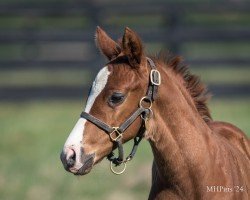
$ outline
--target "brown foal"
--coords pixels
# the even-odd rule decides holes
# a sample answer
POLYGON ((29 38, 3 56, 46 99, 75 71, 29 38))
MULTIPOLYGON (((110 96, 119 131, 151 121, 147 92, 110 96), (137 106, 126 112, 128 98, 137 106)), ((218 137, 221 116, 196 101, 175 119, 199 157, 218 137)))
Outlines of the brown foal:
MULTIPOLYGON (((203 199, 233 199, 246 200, 250 198, 250 141, 241 130, 229 123, 213 121, 206 104, 209 97, 205 86, 197 76, 190 74, 187 68, 182 63, 180 57, 166 56, 151 57, 161 75, 161 84, 158 88, 157 96, 152 105, 153 114, 148 121, 147 129, 144 135, 151 145, 154 157, 152 172, 152 185, 148 199, 203 199)), ((137 34, 127 27, 121 42, 114 42, 99 26, 96 32, 96 44, 109 61, 106 65, 98 74, 93 84, 87 103, 85 111, 111 126, 118 126, 128 118, 137 108, 141 98, 146 94, 149 82, 150 68, 140 39, 137 34)), ((61 157, 65 169, 77 175, 82 175, 90 172, 94 164, 98 163, 112 151, 116 146, 109 136, 101 129, 89 121, 81 118, 77 123, 65 145, 61 157)), ((122 144, 136 137, 143 120, 139 117, 127 128, 122 137, 122 144)))

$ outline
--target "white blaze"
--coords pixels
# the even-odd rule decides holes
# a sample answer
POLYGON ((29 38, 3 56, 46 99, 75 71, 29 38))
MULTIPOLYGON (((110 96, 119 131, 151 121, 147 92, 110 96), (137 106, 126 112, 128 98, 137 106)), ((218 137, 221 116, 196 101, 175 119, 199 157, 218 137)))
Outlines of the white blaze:
POLYGON ((101 92, 104 88, 107 82, 110 71, 109 73, 108 68, 107 66, 100 70, 100 71, 97 75, 92 85, 92 88, 88 98, 87 103, 85 108, 85 112, 89 113, 90 109, 91 110, 93 103, 94 105, 95 100, 97 97, 101 92))
MULTIPOLYGON (((92 85, 92 86, 87 102, 85 109, 85 112, 89 113, 97 97, 105 87, 106 84, 108 80, 108 77, 110 73, 107 66, 106 66, 100 70, 95 79, 92 85)), ((71 132, 64 146, 66 147, 73 146, 79 146, 82 140, 82 136, 83 136, 86 120, 82 118, 80 118, 77 122, 75 126, 71 132)))

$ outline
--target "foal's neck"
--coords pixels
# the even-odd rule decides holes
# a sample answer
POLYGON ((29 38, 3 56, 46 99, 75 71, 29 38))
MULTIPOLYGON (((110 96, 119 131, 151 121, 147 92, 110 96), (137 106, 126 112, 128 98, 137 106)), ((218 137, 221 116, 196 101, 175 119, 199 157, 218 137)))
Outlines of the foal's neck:
MULTIPOLYGON (((201 178, 204 174, 206 169, 202 169, 200 163, 209 162, 205 155, 206 155, 207 147, 206 143, 210 130, 200 115, 195 106, 194 102, 182 82, 181 77, 175 77, 173 72, 163 68, 159 68, 162 76, 162 84, 159 88, 159 92, 153 108, 154 112, 154 117, 150 122, 150 128, 147 136, 151 145, 154 156, 153 173, 153 187, 157 188, 158 192, 168 190, 181 196, 184 191, 186 197, 195 193, 189 188, 195 188, 199 187, 197 179, 201 178)), ((151 195, 154 195, 154 191, 151 191, 151 195)))

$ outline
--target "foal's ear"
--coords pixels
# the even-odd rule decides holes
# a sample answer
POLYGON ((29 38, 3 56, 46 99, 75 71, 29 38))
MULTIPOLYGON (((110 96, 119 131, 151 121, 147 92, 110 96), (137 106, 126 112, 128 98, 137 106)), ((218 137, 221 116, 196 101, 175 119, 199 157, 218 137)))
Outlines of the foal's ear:
POLYGON ((138 35, 133 31, 129 28, 127 27, 126 26, 125 31, 122 41, 122 48, 123 52, 128 58, 128 60, 131 66, 135 67, 139 67, 141 63, 143 54, 143 48, 142 43, 138 35))
POLYGON ((121 50, 120 46, 106 34, 107 33, 103 30, 98 26, 97 25, 95 37, 96 46, 98 47, 102 54, 103 54, 110 60, 116 57, 120 54, 121 50))

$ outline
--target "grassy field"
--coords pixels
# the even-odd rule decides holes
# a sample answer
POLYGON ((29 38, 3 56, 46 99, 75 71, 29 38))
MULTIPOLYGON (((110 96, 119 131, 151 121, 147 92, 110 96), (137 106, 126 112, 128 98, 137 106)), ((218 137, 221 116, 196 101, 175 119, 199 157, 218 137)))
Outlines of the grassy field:
MULTIPOLYGON (((57 101, 47 102, 35 101, 37 102, 13 103, 0 103, 0 126, 1 130, 0 149, 0 199, 9 200, 19 199, 36 200, 76 199, 93 200, 98 199, 111 200, 115 199, 125 200, 146 199, 149 191, 151 178, 150 174, 152 155, 148 143, 143 141, 133 162, 129 163, 128 169, 124 175, 118 176, 113 175, 109 170, 109 166, 108 161, 103 160, 103 162, 94 168, 92 172, 86 176, 82 177, 77 177, 65 172, 60 161, 59 156, 62 146, 75 123, 83 106, 81 102, 77 101, 65 101, 61 102, 57 101)), ((250 99, 236 99, 232 100, 216 100, 211 102, 210 105, 214 119, 232 122, 249 134, 250 132, 250 125, 249 121, 250 115, 250 99)), ((127 147, 130 147, 128 143, 127 147)))

